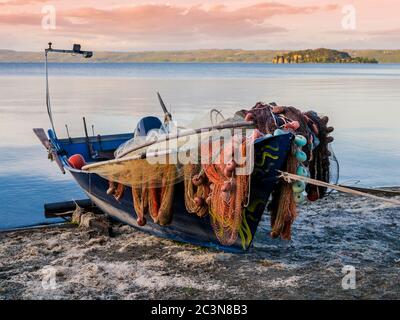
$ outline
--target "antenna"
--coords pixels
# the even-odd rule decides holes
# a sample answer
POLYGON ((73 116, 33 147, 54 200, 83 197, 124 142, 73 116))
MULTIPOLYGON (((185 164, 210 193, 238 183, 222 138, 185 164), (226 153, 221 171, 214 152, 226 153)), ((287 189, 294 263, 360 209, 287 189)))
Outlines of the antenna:
POLYGON ((52 44, 52 42, 48 42, 48 48, 45 49, 45 64, 46 86, 46 103, 47 111, 48 115, 55 138, 57 138, 57 134, 56 133, 52 114, 50 97, 49 88, 48 62, 48 53, 52 52, 57 53, 65 53, 69 54, 76 55, 78 54, 83 56, 85 58, 90 58, 94 55, 92 51, 82 51, 81 49, 81 45, 79 44, 74 44, 72 50, 53 49, 52 44))
POLYGON ((165 122, 168 122, 172 120, 172 116, 170 112, 168 110, 159 92, 157 92, 157 94, 161 107, 163 110, 165 117, 165 122))
POLYGON ((74 44, 72 50, 58 49, 53 49, 52 46, 52 42, 49 42, 48 44, 48 48, 44 50, 47 57, 47 53, 51 52, 60 53, 65 53, 75 55, 81 55, 85 58, 90 58, 93 56, 93 52, 91 51, 82 51, 81 49, 81 45, 79 44, 74 44))

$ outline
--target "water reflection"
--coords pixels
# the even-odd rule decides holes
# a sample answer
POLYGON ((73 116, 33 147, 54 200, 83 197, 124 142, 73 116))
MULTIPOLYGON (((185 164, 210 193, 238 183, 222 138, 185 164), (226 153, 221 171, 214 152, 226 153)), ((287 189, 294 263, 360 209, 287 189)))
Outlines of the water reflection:
MULTIPOLYGON (((59 64, 52 67, 51 88, 53 110, 57 129, 61 137, 66 136, 64 124, 68 124, 72 136, 83 136, 82 116, 86 117, 90 129, 93 123, 96 134, 132 132, 140 117, 150 114, 162 115, 155 93, 161 92, 174 117, 178 122, 187 123, 195 116, 212 107, 221 109, 227 115, 240 108, 249 108, 259 101, 272 102, 297 106, 303 109, 313 109, 330 116, 330 125, 336 126, 334 147, 341 166, 342 181, 359 179, 364 186, 400 185, 400 151, 398 119, 400 115, 400 65, 354 66, 340 66, 336 65, 316 66, 311 65, 283 66, 249 64, 121 64, 93 65, 59 64)), ((37 64, 0 64, 0 177, 2 184, 1 198, 6 204, 0 212, 0 228, 42 222, 42 206, 45 201, 69 200, 84 197, 70 177, 61 175, 55 165, 48 163, 45 152, 30 130, 34 127, 49 127, 44 102, 44 83, 42 66, 37 64)))

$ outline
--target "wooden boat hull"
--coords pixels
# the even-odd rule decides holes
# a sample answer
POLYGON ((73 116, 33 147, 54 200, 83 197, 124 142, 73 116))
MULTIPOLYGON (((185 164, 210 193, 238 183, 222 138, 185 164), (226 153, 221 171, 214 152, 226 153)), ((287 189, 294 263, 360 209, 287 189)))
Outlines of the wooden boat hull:
MULTIPOLYGON (((186 211, 184 203, 184 187, 182 182, 176 185, 173 207, 173 222, 168 226, 161 226, 153 222, 149 216, 145 226, 138 226, 134 209, 131 188, 127 186, 122 198, 118 201, 112 195, 107 195, 108 181, 100 176, 71 168, 64 159, 65 169, 69 171, 80 186, 100 209, 113 218, 156 236, 207 247, 211 247, 230 252, 236 252, 246 250, 251 245, 251 241, 247 243, 243 243, 240 236, 232 246, 222 246, 215 235, 211 225, 209 216, 201 218, 186 211)), ((251 189, 249 205, 245 209, 245 216, 252 239, 265 209, 270 195, 277 181, 277 170, 281 169, 286 160, 292 138, 291 133, 267 138, 261 138, 255 141, 255 161, 254 170, 251 176, 251 189)), ((64 149, 69 149, 65 144, 64 149)))

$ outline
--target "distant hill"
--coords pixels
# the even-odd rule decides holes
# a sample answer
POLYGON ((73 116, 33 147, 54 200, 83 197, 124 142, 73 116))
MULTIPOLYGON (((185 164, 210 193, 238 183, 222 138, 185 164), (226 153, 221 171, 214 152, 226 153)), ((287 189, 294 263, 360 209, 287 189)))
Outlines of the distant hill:
POLYGON ((352 57, 348 52, 329 49, 323 48, 311 50, 313 49, 297 51, 293 51, 282 55, 278 55, 273 58, 272 62, 280 64, 287 63, 378 63, 378 59, 362 56, 352 57))
MULTIPOLYGON (((92 62, 96 63, 115 62, 175 62, 179 63, 190 62, 208 62, 225 63, 229 62, 256 63, 271 63, 275 57, 294 53, 287 50, 252 50, 230 49, 209 49, 205 50, 169 51, 152 51, 130 52, 113 52, 95 51, 92 59, 85 59, 68 55, 50 55, 50 61, 65 62, 92 62)), ((345 53, 349 55, 354 59, 375 59, 381 63, 400 63, 400 50, 346 50, 345 53)), ((23 52, 8 50, 0 50, 0 62, 43 62, 43 52, 23 52)), ((329 53, 325 59, 329 59, 330 55, 336 50, 329 50, 329 53)), ((320 52, 316 57, 323 58, 325 56, 320 52)), ((342 57, 341 52, 337 55, 333 54, 334 57, 342 57)), ((304 51, 295 51, 299 53, 304 51)), ((316 50, 309 50, 314 52, 316 50)))

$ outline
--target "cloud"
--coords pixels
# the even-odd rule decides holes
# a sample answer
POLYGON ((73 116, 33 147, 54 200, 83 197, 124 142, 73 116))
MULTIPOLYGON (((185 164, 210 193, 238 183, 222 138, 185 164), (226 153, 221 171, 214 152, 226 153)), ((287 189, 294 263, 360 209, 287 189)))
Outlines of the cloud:
MULTIPOLYGON (((126 6, 110 9, 101 9, 90 7, 67 10, 57 12, 57 27, 64 32, 80 32, 110 35, 114 33, 115 35, 156 36, 205 35, 216 37, 230 37, 266 34, 285 31, 285 27, 270 25, 267 19, 275 16, 288 15, 310 14, 320 10, 331 10, 331 8, 315 6, 293 6, 277 3, 266 2, 232 9, 224 5, 218 5, 207 8, 199 5, 189 6, 161 5, 144 5, 126 6)), ((41 14, 0 14, 0 24, 16 24, 31 25, 40 24, 41 14)), ((10 2, 28 3, 34 1, 45 2, 45 0, 11 0, 10 2)))
POLYGON ((1 5, 6 6, 21 6, 33 4, 49 2, 51 0, 6 0, 4 1, 0 2, 0 7, 1 5))

